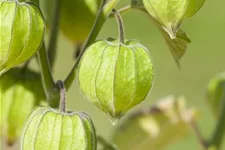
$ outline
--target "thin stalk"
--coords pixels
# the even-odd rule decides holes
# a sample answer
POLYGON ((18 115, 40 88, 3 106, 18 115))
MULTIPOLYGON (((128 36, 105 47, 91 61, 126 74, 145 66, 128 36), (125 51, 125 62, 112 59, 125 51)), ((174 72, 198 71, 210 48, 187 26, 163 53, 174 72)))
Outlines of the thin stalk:
POLYGON ((197 138, 199 143, 201 146, 203 150, 207 150, 208 146, 208 142, 207 144, 206 139, 205 141, 195 121, 191 121, 190 124, 197 138))
POLYGON ((58 37, 59 29, 60 13, 60 0, 55 0, 55 7, 52 20, 51 22, 51 26, 50 29, 51 29, 50 33, 50 37, 49 44, 47 49, 50 63, 51 68, 53 68, 55 60, 57 53, 56 54, 58 37))
POLYGON ((223 85, 223 89, 224 91, 221 93, 223 93, 221 97, 221 100, 219 101, 223 102, 222 105, 222 109, 221 113, 219 117, 219 119, 217 123, 216 127, 213 133, 212 138, 210 142, 210 146, 214 147, 219 150, 221 146, 224 136, 225 136, 225 84, 223 85))
POLYGON ((29 1, 37 4, 38 6, 39 4, 39 0, 19 0, 22 1, 29 1))
POLYGON ((101 29, 106 21, 112 10, 117 4, 120 0, 109 0, 106 4, 106 0, 102 0, 102 4, 100 8, 99 12, 96 18, 94 25, 93 24, 92 30, 82 50, 73 67, 66 79, 65 78, 64 83, 66 90, 68 90, 72 84, 75 78, 77 69, 78 66, 81 58, 87 47, 95 41, 101 29))
MULTIPOLYGON (((128 5, 118 10, 117 11, 121 14, 123 14, 131 10, 132 10, 133 7, 130 5, 128 5)), ((108 16, 111 18, 113 18, 115 16, 114 13, 112 13, 108 16)))
POLYGON ((83 45, 82 43, 77 43, 75 47, 75 52, 74 57, 76 61, 77 59, 80 55, 83 45))
POLYGON ((60 108, 61 112, 65 112, 66 110, 66 92, 63 81, 60 80, 57 82, 60 93, 60 108))
POLYGON ((112 11, 114 14, 116 18, 118 26, 119 31, 119 35, 120 43, 124 44, 125 40, 124 42, 125 37, 124 32, 124 27, 122 18, 120 14, 117 10, 113 9, 112 11))
POLYGON ((118 150, 118 148, 116 148, 116 146, 112 144, 107 141, 101 136, 97 136, 98 143, 102 145, 103 149, 104 150, 118 150))

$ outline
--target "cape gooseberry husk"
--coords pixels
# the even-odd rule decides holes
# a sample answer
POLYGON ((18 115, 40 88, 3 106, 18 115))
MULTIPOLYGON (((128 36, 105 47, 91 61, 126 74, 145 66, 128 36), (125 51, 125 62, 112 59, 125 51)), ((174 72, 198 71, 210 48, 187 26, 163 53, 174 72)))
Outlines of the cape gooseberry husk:
POLYGON ((41 80, 41 76, 38 74, 30 70, 22 70, 18 68, 14 68, 3 74, 0 78, 0 91, 1 111, 0 118, 1 136, 5 139, 7 143, 11 145, 15 143, 15 142, 21 135, 22 129, 24 125, 25 121, 32 110, 35 106, 39 105, 41 101, 45 99, 44 91, 43 90, 41 80))
POLYGON ((121 43, 117 40, 110 39, 109 41, 104 40, 100 40, 88 47, 82 58, 80 63, 79 74, 79 81, 80 87, 84 95, 99 108, 110 116, 113 121, 117 120, 121 117, 130 109, 144 100, 148 93, 152 85, 153 81, 154 73, 154 69, 151 58, 147 49, 140 44, 136 41, 132 40, 126 40, 124 44, 121 43))
POLYGON ((222 109, 223 106, 225 102, 222 100, 224 100, 223 97, 225 97, 225 72, 223 72, 215 77, 211 80, 208 86, 207 93, 207 100, 215 116, 218 117, 220 116, 222 109))
POLYGON ((0 2, 0 15, 1 13, 0 22, 0 29, 1 27, 0 34, 1 38, 0 47, 0 74, 13 67, 22 63, 26 61, 30 58, 36 53, 40 46, 43 40, 45 27, 43 17, 41 12, 39 8, 36 4, 30 3, 20 2, 17 0, 4 0, 0 2))
POLYGON ((90 118, 87 114, 83 113, 68 112, 64 113, 54 109, 46 107, 37 107, 30 115, 25 126, 22 141, 22 150, 29 150, 33 149, 38 150, 46 150, 44 149, 53 150, 96 150, 96 144, 97 146, 96 139, 95 130, 92 122, 90 118))
MULTIPOLYGON (((60 28, 63 34, 70 40, 75 43, 84 43, 91 30, 95 20, 101 1, 102 0, 63 0, 61 1, 60 2, 60 28)), ((51 22, 53 17, 55 2, 56 4, 56 0, 41 0, 41 6, 45 15, 48 25, 52 26, 51 25, 51 22)))
POLYGON ((205 0, 132 0, 132 4, 134 5, 143 6, 147 11, 163 28, 169 35, 171 39, 177 38, 176 37, 176 33, 180 27, 184 19, 192 17, 202 6, 204 4, 205 0))

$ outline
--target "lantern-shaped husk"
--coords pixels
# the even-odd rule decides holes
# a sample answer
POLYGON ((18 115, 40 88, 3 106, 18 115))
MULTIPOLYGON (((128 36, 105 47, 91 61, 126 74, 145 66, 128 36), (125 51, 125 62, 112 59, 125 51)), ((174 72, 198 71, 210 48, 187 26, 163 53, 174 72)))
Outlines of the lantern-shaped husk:
POLYGON ((31 113, 27 121, 24 131, 22 142, 22 150, 29 150, 33 149, 38 150, 42 150, 46 149, 53 150, 96 150, 96 145, 97 147, 95 132, 93 124, 91 120, 87 114, 83 113, 68 112, 66 113, 55 110, 51 108, 42 107, 38 107, 31 113))
POLYGON ((147 49, 137 42, 133 40, 127 41, 123 44, 116 40, 111 39, 107 41, 103 40, 97 41, 88 48, 84 54, 80 63, 79 74, 79 81, 80 87, 85 97, 86 97, 98 107, 103 111, 109 115, 113 120, 117 120, 122 116, 130 109, 144 100, 148 93, 152 85, 153 81, 154 73, 154 69, 151 58, 147 49))
POLYGON ((22 63, 26 61, 34 55, 37 51, 42 43, 44 35, 44 31, 45 27, 43 17, 39 8, 36 4, 30 3, 20 2, 16 0, 4 0, 0 2, 0 11, 1 15, 0 22, 0 29, 1 27, 0 34, 1 38, 0 47, 0 74, 13 67, 22 63))

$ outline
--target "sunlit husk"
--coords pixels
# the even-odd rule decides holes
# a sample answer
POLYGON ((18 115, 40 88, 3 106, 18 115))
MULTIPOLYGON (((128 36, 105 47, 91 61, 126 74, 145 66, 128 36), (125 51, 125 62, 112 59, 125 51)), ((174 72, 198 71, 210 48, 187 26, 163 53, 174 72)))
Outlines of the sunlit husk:
POLYGON ((79 74, 79 81, 80 87, 85 97, 89 99, 92 102, 99 108, 110 116, 112 120, 116 121, 121 117, 129 110, 144 100, 152 86, 154 75, 154 69, 151 58, 147 49, 140 44, 136 41, 126 41, 125 44, 119 43, 119 41, 110 39, 112 40, 105 41, 107 40, 101 40, 96 42, 89 47, 84 54, 80 63, 79 74))
POLYGON ((1 14, 0 21, 0 34, 1 38, 0 47, 0 75, 9 69, 26 61, 34 55, 38 50, 43 41, 44 33, 45 26, 43 17, 41 12, 38 6, 32 3, 28 3, 20 2, 16 0, 4 0, 0 2, 0 16, 1 14))
POLYGON ((32 150, 30 149, 41 150, 45 149, 52 150, 96 150, 97 145, 96 140, 95 130, 92 122, 88 115, 84 113, 80 113, 70 112, 64 113, 54 109, 46 107, 38 107, 31 113, 28 119, 24 130, 22 142, 22 150, 32 150))

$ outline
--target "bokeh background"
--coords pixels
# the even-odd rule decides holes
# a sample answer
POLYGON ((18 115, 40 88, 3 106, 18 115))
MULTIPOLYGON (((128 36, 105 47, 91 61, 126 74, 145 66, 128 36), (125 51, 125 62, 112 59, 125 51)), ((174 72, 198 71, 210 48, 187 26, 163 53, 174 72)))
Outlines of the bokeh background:
MULTIPOLYGON (((181 61, 181 69, 178 68, 163 38, 157 29, 145 14, 136 10, 133 10, 123 15, 125 26, 126 38, 131 39, 137 39, 148 48, 152 56, 156 72, 154 85, 146 100, 130 112, 142 107, 151 106, 156 101, 161 98, 171 94, 181 94, 185 96, 188 103, 188 106, 198 108, 199 112, 199 116, 198 125, 204 137, 209 139, 215 125, 215 120, 206 102, 206 88, 210 79, 219 73, 225 70, 225 0, 208 0, 200 11, 193 17, 184 22, 182 28, 186 31, 192 42, 189 46, 184 56, 181 61)), ((99 134, 106 138, 110 139, 111 134, 115 127, 111 123, 108 117, 83 97, 76 80, 67 95, 68 101, 67 107, 73 110, 88 112, 92 118, 99 134)), ((55 79, 64 79, 74 64, 74 60, 73 58, 75 46, 61 35, 60 36, 60 41, 58 45, 58 55, 56 65, 54 69, 54 75, 55 79)), ((196 138, 192 132, 187 137, 171 145, 166 149, 170 150, 200 150, 201 148, 196 138)), ((117 37, 117 25, 115 19, 109 19, 104 26, 99 35, 98 39, 112 37, 117 37)), ((122 0, 118 8, 129 4, 129 0, 122 0)), ((32 63, 34 68, 37 68, 36 64, 32 63)))

